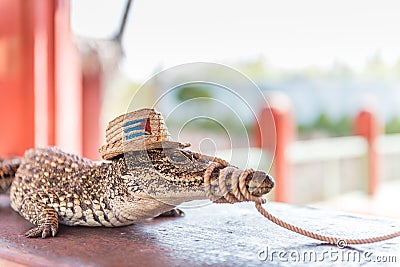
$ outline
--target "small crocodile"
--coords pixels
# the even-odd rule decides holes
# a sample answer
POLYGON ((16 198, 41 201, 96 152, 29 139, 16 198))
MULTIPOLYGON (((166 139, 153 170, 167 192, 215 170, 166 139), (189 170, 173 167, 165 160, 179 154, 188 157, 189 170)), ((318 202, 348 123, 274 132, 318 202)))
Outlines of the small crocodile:
MULTIPOLYGON (((56 147, 31 149, 21 158, 0 161, 0 191, 4 192, 9 191, 12 208, 36 226, 25 233, 26 237, 51 237, 57 234, 59 223, 71 226, 79 225, 86 226, 102 226, 109 227, 129 225, 146 219, 164 215, 180 215, 180 211, 174 208, 180 204, 191 200, 207 199, 204 188, 204 174, 211 161, 208 157, 203 157, 199 154, 185 149, 176 148, 166 149, 157 148, 146 150, 128 152, 106 161, 97 162, 64 152, 56 147)), ((256 171, 249 174, 246 180, 246 186, 253 196, 258 197, 268 193, 274 186, 273 178, 263 171, 256 171)), ((212 169, 211 180, 215 183, 219 183, 218 178, 222 167, 212 169)), ((230 189, 231 185, 227 182, 226 187, 230 189)))

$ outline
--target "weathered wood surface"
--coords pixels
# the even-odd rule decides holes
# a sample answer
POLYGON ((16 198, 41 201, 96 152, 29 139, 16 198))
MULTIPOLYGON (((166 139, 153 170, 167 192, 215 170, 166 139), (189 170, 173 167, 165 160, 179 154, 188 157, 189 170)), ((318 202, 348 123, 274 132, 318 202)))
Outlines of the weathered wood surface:
MULTIPOLYGON (((358 245, 343 249, 307 238, 279 227, 268 221, 257 212, 252 203, 208 205, 200 208, 185 209, 186 216, 181 218, 161 218, 126 227, 114 228, 93 228, 61 226, 57 237, 45 239, 27 239, 22 235, 32 225, 10 209, 7 196, 0 196, 0 266, 10 265, 14 262, 14 266, 26 265, 31 266, 211 266, 254 266, 285 265, 292 262, 305 266, 315 262, 321 265, 351 265, 355 266, 379 260, 396 261, 396 265, 400 265, 400 238, 374 244, 358 245)), ((268 203, 264 205, 270 212, 291 223, 321 233, 343 237, 355 238, 385 234, 400 229, 400 223, 381 218, 360 216, 292 206, 278 203, 268 203)))

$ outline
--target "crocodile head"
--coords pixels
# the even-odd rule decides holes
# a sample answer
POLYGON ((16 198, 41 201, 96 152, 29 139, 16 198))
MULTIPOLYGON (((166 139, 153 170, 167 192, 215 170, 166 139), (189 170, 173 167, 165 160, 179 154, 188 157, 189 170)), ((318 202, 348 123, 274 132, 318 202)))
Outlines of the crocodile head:
MULTIPOLYGON (((153 150, 129 152, 124 154, 126 170, 126 174, 123 176, 128 187, 130 192, 135 195, 141 195, 142 199, 146 195, 163 203, 173 206, 192 200, 207 199, 204 188, 204 172, 211 162, 200 157, 195 153, 188 150, 180 149, 151 149, 153 150)), ((268 193, 274 187, 274 181, 272 177, 263 171, 256 171, 247 177, 246 182, 247 187, 251 194, 258 197, 268 193)), ((217 168, 211 174, 211 182, 217 180, 221 169, 217 168)), ((231 184, 227 183, 228 191, 231 184)))

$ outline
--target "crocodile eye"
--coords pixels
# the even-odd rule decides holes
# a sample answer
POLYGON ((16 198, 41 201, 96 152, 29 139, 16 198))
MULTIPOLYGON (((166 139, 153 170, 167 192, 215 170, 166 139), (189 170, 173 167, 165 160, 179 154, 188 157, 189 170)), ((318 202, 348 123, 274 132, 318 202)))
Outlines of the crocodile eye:
POLYGON ((170 153, 168 153, 168 157, 171 163, 176 164, 182 165, 185 164, 190 164, 191 162, 190 158, 186 155, 183 153, 179 151, 174 151, 170 153))

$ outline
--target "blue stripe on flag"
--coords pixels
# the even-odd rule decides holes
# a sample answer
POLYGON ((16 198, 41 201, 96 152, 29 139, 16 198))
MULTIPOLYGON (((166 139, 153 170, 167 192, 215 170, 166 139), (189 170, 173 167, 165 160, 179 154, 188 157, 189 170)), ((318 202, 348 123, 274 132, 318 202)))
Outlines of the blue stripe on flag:
POLYGON ((130 121, 124 123, 122 126, 125 127, 129 126, 133 124, 140 123, 144 122, 146 119, 140 119, 136 120, 130 121))
POLYGON ((140 133, 135 133, 127 136, 126 135, 125 140, 130 140, 136 137, 142 136, 144 135, 148 135, 148 133, 142 132, 138 132, 140 133))
POLYGON ((135 127, 128 128, 124 130, 124 133, 129 133, 133 131, 140 130, 144 130, 142 127, 138 126, 133 126, 135 127))

